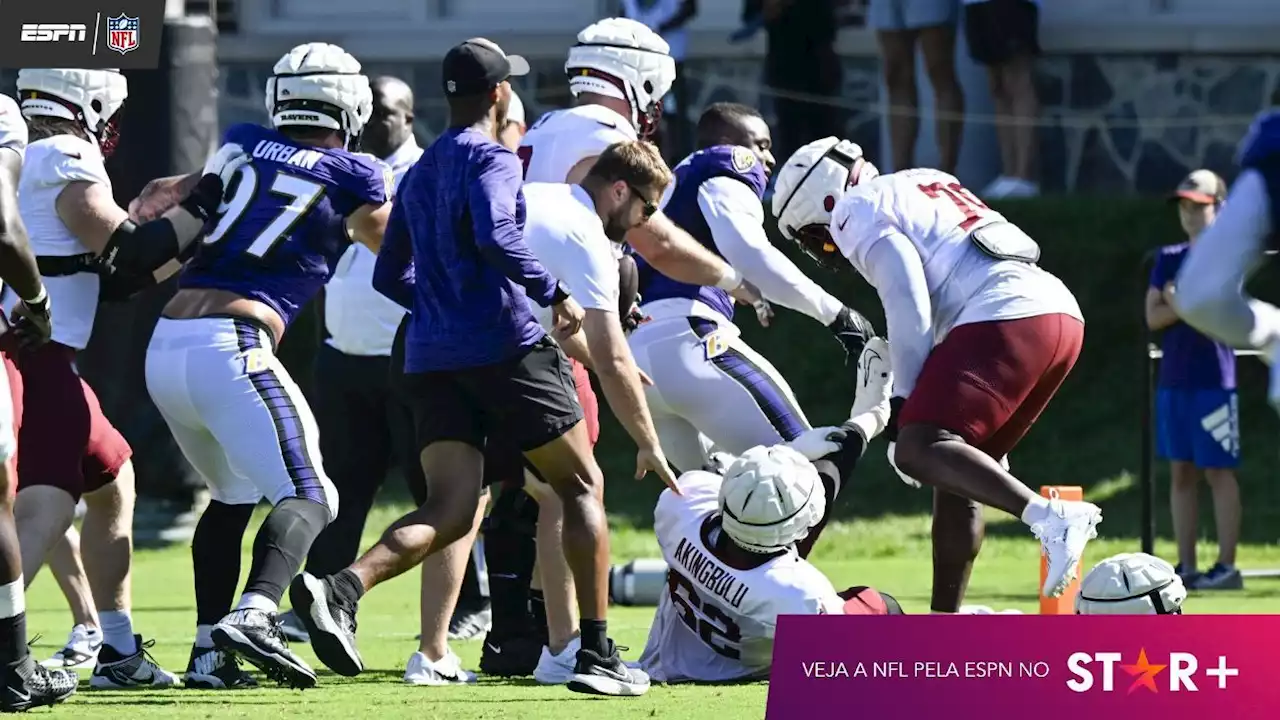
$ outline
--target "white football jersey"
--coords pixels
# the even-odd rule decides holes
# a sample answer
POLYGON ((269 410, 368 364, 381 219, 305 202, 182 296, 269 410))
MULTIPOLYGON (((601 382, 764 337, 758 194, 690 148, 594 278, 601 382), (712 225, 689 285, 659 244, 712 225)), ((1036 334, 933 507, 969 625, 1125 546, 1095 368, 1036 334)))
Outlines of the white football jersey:
POLYGON ((611 109, 600 105, 586 104, 552 112, 542 116, 526 133, 517 152, 524 166, 525 182, 564 183, 573 167, 586 158, 598 156, 609 146, 615 143, 635 140, 639 135, 629 120, 611 109))
MULTIPOLYGON (((619 305, 619 272, 614 253, 615 244, 606 236, 602 221, 596 213, 591 198, 581 186, 562 183, 527 183, 523 187, 527 210, 524 234, 526 244, 551 275, 564 283, 577 302, 584 308, 617 313, 619 305)), ((554 329, 552 310, 530 302, 529 307, 547 332, 554 329)))
MULTIPOLYGON (((26 149, 28 138, 28 129, 17 102, 9 96, 0 94, 0 148, 8 148, 16 152, 22 158, 26 149)), ((0 327, 4 326, 4 322, 0 322, 0 327)), ((2 289, 4 283, 0 283, 2 289)))
POLYGON ((767 676, 771 663, 775 630, 779 614, 842 614, 843 603, 828 578, 793 550, 748 570, 729 567, 710 550, 721 527, 713 520, 718 512, 718 496, 722 477, 712 473, 694 470, 679 477, 681 496, 664 489, 655 510, 655 532, 669 569, 667 591, 661 596, 640 665, 657 682, 701 681, 715 682, 767 676))
POLYGON ((935 345, 943 340, 952 328, 965 324, 995 320, 1009 320, 1062 312, 1083 319, 1075 298, 1060 280, 1040 267, 1025 262, 997 260, 982 252, 969 237, 974 230, 1008 221, 1001 214, 988 207, 952 175, 933 169, 914 169, 884 175, 849 189, 833 210, 830 231, 843 256, 874 286, 876 269, 868 266, 868 252, 885 236, 896 233, 906 237, 919 254, 931 301, 935 345))
MULTIPOLYGON (((72 256, 90 253, 89 249, 70 232, 58 216, 56 202, 63 189, 71 182, 78 181, 103 184, 110 194, 111 185, 100 150, 96 144, 72 135, 64 134, 35 141, 28 146, 19 184, 19 209, 36 256, 72 256)), ((83 272, 68 276, 45 277, 44 281, 57 319, 53 327, 52 340, 82 350, 90 338, 98 304, 99 276, 93 273, 83 272)))

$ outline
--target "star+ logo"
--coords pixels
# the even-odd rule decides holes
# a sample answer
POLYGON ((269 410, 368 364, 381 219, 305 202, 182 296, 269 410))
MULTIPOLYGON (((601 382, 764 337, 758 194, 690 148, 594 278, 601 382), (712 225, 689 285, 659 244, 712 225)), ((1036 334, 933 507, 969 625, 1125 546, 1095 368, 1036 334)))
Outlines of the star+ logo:
MULTIPOLYGON (((1139 650, 1135 663, 1124 663, 1122 654, 1117 652, 1072 653, 1067 661, 1067 669, 1073 677, 1065 682, 1067 687, 1074 692, 1080 693, 1095 690, 1106 692, 1116 692, 1115 670, 1116 665, 1132 678, 1124 693, 1132 694, 1141 688, 1151 693, 1160 693, 1162 686, 1170 692, 1199 692, 1196 680, 1197 674, 1214 681, 1217 689, 1226 690, 1230 679, 1240 675, 1240 669, 1230 665, 1226 655, 1217 655, 1216 664, 1201 670, 1196 654, 1184 652, 1170 652, 1166 663, 1151 662, 1144 647, 1139 650)), ((1202 679, 1207 689, 1212 686, 1206 680, 1202 679)))

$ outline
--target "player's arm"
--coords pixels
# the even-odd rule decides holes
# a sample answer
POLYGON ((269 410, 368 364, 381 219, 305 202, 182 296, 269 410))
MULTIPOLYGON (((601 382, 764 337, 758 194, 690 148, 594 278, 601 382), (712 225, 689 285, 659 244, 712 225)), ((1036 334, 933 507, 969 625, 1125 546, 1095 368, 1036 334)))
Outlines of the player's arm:
POLYGON ((516 218, 517 197, 520 191, 522 173, 519 162, 513 153, 503 152, 487 156, 482 167, 470 183, 467 193, 475 240, 480 251, 489 263, 498 269, 510 280, 524 287, 530 299, 545 307, 556 304, 564 298, 559 284, 533 254, 523 239, 522 229, 516 218))
POLYGON ((1164 289, 1168 281, 1164 257, 1162 254, 1157 260, 1155 266, 1152 271, 1151 280, 1145 299, 1145 319, 1149 330, 1155 331, 1161 330, 1175 324, 1180 321, 1173 307, 1166 300, 1164 289))
MULTIPOLYGON (((719 287, 732 292, 745 290, 743 276, 717 256, 709 251, 659 211, 646 222, 626 233, 626 242, 652 266, 665 275, 677 281, 698 285, 719 287)), ((566 181, 571 184, 579 183, 595 163, 596 155, 580 161, 572 168, 566 181)), ((757 293, 752 286, 748 295, 757 293)))
POLYGON ((842 303, 811 280, 784 254, 769 241, 764 229, 764 209, 759 199, 749 186, 731 177, 715 177, 704 182, 698 189, 698 202, 717 248, 727 261, 760 290, 765 299, 809 316, 825 325, 834 323, 843 308, 842 303))
POLYGON ((659 448, 659 442, 645 398, 639 371, 626 340, 618 315, 618 272, 616 262, 608 252, 589 252, 588 247, 607 247, 605 237, 585 238, 583 244, 568 244, 563 252, 578 254, 577 258, 568 258, 565 266, 579 270, 568 281, 585 312, 582 331, 593 367, 610 408, 640 449, 654 450, 659 448))
POLYGON ((380 248, 376 259, 371 282, 374 289, 407 310, 412 310, 413 302, 414 268, 412 252, 412 244, 404 214, 404 204, 393 203, 385 228, 380 248))
POLYGON ((933 347, 933 327, 931 302, 922 262, 917 251, 908 238, 895 230, 889 230, 881 235, 867 251, 864 265, 867 278, 876 289, 885 311, 891 364, 894 372, 893 397, 906 399, 911 394, 925 361, 933 347))
POLYGON ((19 153, 10 149, 0 149, 0 278, 26 302, 39 301, 47 297, 25 226, 19 213, 17 201, 17 188, 23 160, 19 153))
POLYGON ((351 239, 365 246, 374 254, 378 254, 384 241, 384 237, 392 207, 392 203, 388 201, 380 205, 366 204, 359 207, 347 218, 347 228, 351 239))
POLYGON ((194 172, 189 174, 164 177, 151 180, 144 187, 137 197, 129 203, 128 210, 129 217, 136 223, 155 219, 174 206, 193 189, 201 176, 202 172, 194 172))

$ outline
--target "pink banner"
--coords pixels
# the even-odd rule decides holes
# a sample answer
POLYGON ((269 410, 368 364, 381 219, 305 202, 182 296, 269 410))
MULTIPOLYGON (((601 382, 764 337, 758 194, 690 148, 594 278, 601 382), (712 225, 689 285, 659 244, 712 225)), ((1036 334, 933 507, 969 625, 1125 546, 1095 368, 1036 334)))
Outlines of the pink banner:
POLYGON ((1280 616, 1034 616, 913 616, 786 616, 779 619, 766 717, 770 720, 858 717, 903 719, 994 720, 1009 718, 1032 720, 1101 720, 1157 717, 1161 720, 1280 718, 1280 677, 1275 656, 1280 647, 1280 616))

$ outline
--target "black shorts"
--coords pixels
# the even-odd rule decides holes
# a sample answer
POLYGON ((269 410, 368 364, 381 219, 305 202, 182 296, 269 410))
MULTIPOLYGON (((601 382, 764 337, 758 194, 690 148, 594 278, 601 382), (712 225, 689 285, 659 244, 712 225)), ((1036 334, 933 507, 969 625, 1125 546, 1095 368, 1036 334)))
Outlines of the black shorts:
MULTIPOLYGON (((562 436, 583 419, 570 364, 559 345, 549 337, 543 337, 523 354, 502 362, 482 367, 418 373, 406 372, 401 380, 401 386, 413 408, 419 446, 423 448, 438 441, 459 441, 494 455, 494 464, 503 463, 503 474, 513 474, 514 455, 536 449, 562 436)), ((496 476, 493 481, 508 479, 496 476)))
POLYGON ((1038 5, 1030 0, 986 0, 973 4, 965 4, 965 33, 971 58, 977 63, 990 66, 1003 64, 1019 56, 1037 56, 1041 52, 1038 40, 1038 5))

